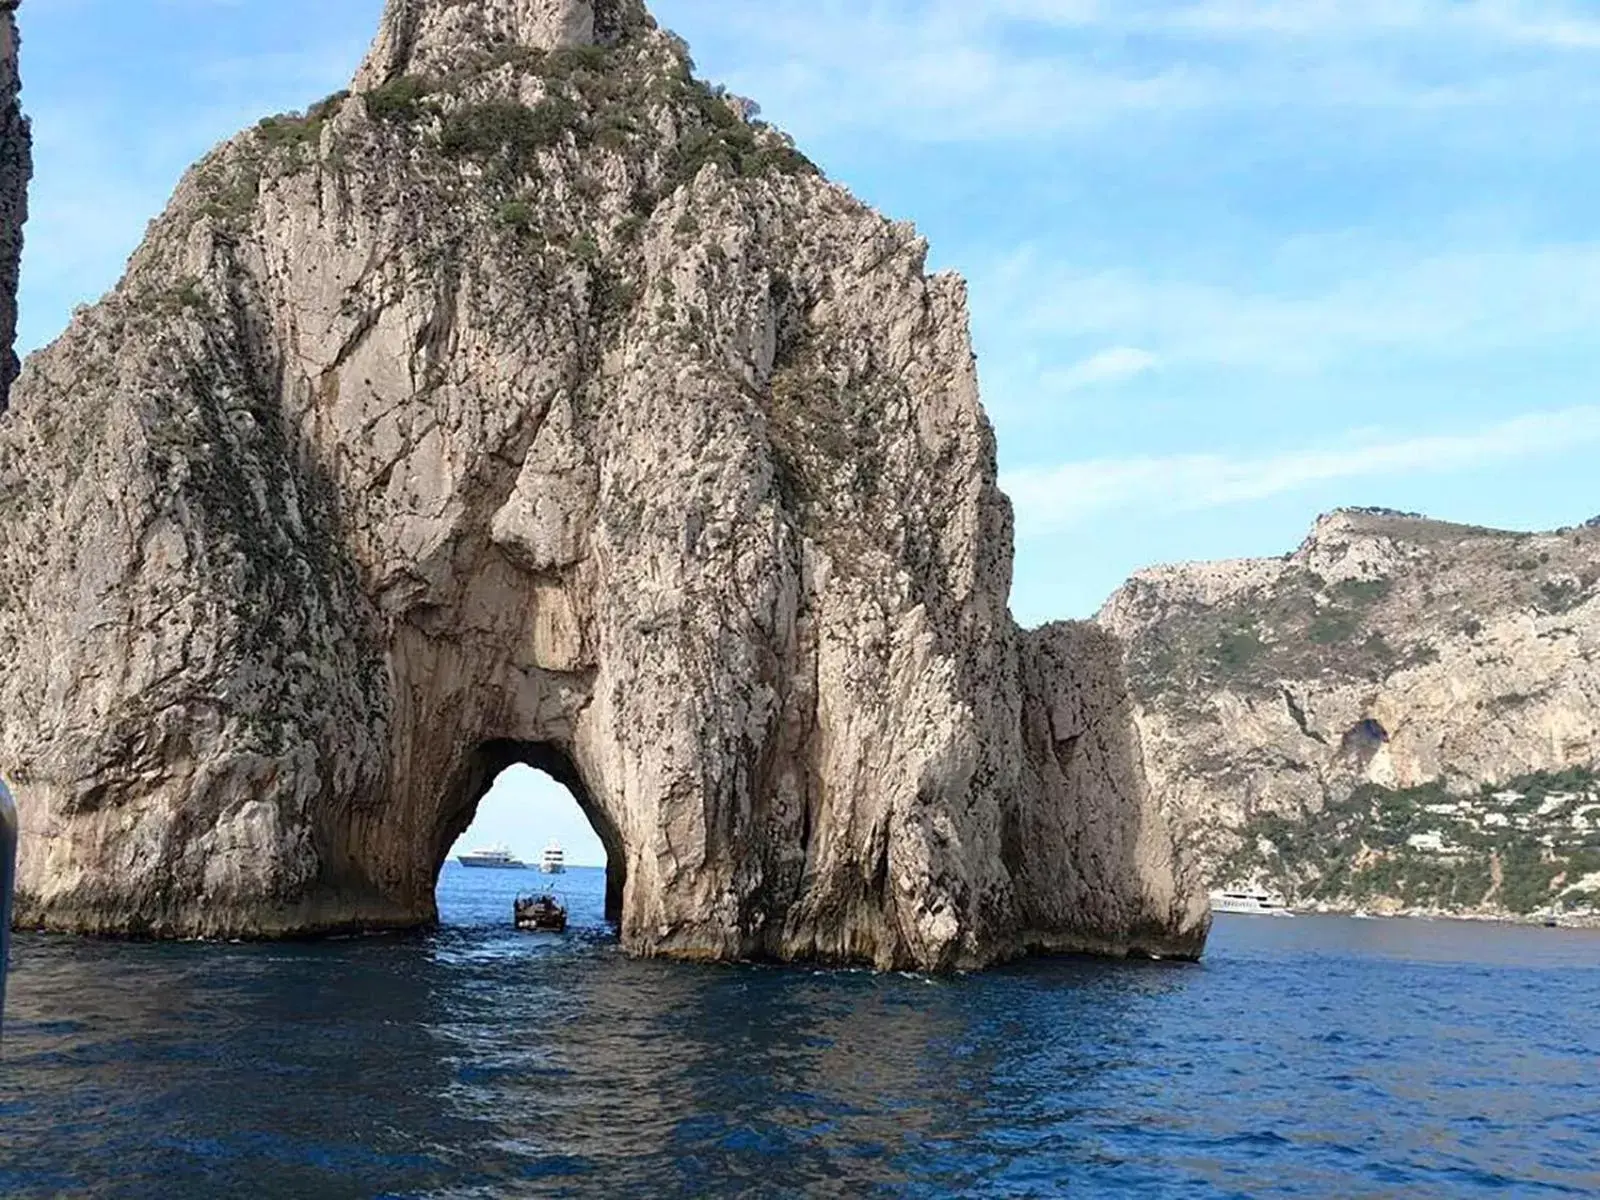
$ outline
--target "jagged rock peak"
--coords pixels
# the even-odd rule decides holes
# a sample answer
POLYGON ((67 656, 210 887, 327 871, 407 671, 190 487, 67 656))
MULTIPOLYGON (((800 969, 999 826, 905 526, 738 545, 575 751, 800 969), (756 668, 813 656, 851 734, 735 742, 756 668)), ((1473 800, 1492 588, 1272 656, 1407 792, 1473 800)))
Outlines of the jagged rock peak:
POLYGON ((406 74, 440 74, 459 64, 465 54, 511 45, 544 50, 609 44, 620 38, 629 17, 644 19, 644 10, 638 0, 388 0, 379 33, 355 80, 355 90, 367 90, 406 74))

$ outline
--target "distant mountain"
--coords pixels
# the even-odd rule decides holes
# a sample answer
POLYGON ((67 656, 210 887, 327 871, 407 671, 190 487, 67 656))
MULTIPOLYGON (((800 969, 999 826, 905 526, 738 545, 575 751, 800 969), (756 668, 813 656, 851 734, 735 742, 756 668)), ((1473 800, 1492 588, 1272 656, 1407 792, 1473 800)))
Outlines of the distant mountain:
POLYGON ((1303 546, 1287 557, 1156 568, 1137 575, 1109 600, 1098 621, 1124 639, 1148 774, 1181 817, 1184 833, 1214 883, 1257 880, 1327 906, 1525 914, 1556 904, 1577 912, 1600 904, 1600 683, 1600 525, 1530 535, 1445 523, 1386 509, 1337 511, 1320 519, 1303 546))

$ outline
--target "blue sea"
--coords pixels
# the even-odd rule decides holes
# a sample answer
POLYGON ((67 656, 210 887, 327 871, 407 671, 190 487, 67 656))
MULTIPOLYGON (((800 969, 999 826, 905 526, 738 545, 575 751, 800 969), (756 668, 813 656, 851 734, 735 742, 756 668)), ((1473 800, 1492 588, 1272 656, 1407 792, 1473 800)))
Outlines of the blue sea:
POLYGON ((577 868, 559 880, 575 918, 568 936, 520 935, 509 927, 513 894, 541 884, 538 875, 451 867, 440 882, 443 928, 428 935, 296 945, 134 945, 20 937, 0 1065, 0 1195, 7 1197, 340 1197, 753 1196, 1507 1197, 1600 1194, 1600 933, 1443 922, 1221 917, 1202 965, 1044 961, 954 979, 773 967, 700 967, 628 960, 603 924, 603 873, 577 868))

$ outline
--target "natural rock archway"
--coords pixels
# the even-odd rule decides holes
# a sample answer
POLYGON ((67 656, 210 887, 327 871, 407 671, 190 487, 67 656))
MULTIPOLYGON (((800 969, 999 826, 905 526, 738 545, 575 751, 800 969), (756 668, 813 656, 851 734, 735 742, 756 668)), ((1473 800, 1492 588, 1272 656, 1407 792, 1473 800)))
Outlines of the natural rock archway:
POLYGON ((523 766, 536 770, 562 786, 576 804, 603 847, 606 857, 606 883, 604 907, 605 920, 621 924, 626 889, 627 861, 621 831, 609 812, 598 804, 570 758, 557 745, 496 740, 479 748, 469 762, 461 786, 446 793, 446 824, 442 827, 433 855, 435 875, 444 862, 448 851, 470 826, 482 800, 510 767, 523 766))
POLYGON ((924 273, 926 245, 825 181, 785 138, 691 77, 684 49, 630 0, 393 0, 354 91, 236 137, 188 174, 116 290, 27 365, 0 435, 0 765, 17 787, 24 827, 20 921, 49 929, 157 935, 270 935, 425 924, 442 855, 499 765, 526 760, 568 782, 608 845, 627 949, 690 958, 804 958, 940 968, 979 965, 1031 949, 1197 955, 1208 917, 1140 771, 1116 644, 1087 628, 1020 633, 1010 617, 1011 511, 995 484, 995 443, 979 399, 962 282, 924 273))

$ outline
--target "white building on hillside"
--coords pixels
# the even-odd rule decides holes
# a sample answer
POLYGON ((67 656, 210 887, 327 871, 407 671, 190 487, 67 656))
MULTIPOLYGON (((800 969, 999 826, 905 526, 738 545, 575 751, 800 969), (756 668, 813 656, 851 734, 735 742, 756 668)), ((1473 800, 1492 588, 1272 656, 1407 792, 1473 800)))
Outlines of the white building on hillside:
POLYGON ((1408 844, 1412 849, 1432 853, 1443 853, 1452 848, 1446 843, 1444 832, 1437 830, 1411 835, 1408 839, 1408 844))

